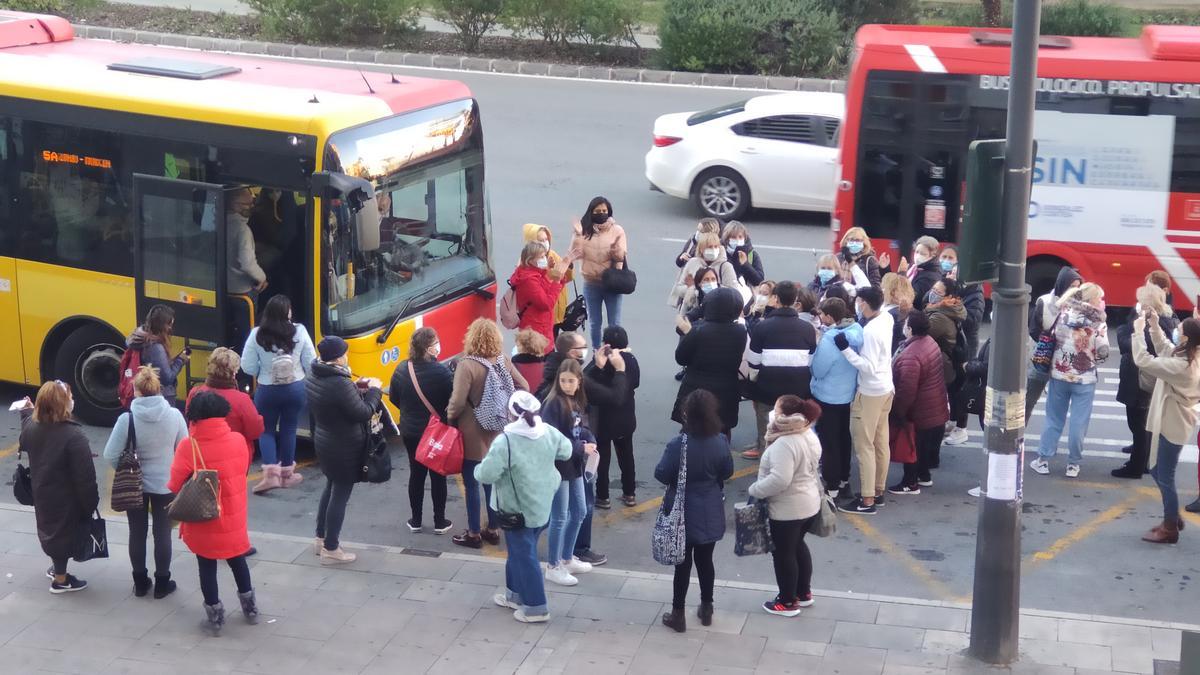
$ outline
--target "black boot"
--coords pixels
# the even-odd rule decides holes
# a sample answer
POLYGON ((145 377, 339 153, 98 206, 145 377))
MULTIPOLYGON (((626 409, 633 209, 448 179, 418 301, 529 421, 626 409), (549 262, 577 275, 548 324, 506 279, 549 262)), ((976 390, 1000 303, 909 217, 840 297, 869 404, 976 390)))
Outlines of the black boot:
POLYGON ((1145 471, 1133 466, 1132 462, 1127 462, 1121 467, 1111 471, 1111 475, 1117 478, 1136 479, 1140 479, 1145 471))
POLYGON ((677 632, 682 633, 686 631, 686 620, 684 614, 683 608, 675 608, 671 611, 663 614, 662 621, 663 625, 673 629, 677 632))
POLYGON ((177 586, 176 582, 172 580, 169 572, 163 573, 156 572, 154 576, 154 599, 162 599, 176 590, 177 586))
POLYGON ((1134 448, 1134 444, 1130 444, 1121 448, 1121 452, 1125 454, 1131 454, 1134 448))
POLYGON ((146 570, 136 571, 132 573, 134 584, 134 594, 137 598, 146 596, 152 586, 152 583, 146 570))
POLYGON ((1200 498, 1197 499, 1185 507, 1185 511, 1193 513, 1200 513, 1200 498))
POLYGON ((702 602, 699 606, 697 614, 703 626, 710 626, 712 623, 713 611, 713 604, 710 602, 702 602))
POLYGON ((252 590, 246 593, 238 593, 238 597, 241 605, 243 615, 248 624, 254 625, 258 623, 259 612, 256 605, 255 592, 252 590))

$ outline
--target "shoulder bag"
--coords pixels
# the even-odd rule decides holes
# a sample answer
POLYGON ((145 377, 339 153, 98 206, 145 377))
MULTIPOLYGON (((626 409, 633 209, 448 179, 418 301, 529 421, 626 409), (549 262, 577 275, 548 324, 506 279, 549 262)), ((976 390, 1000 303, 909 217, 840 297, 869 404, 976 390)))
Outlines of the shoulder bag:
POLYGON ((609 268, 604 270, 601 276, 601 282, 606 292, 625 295, 634 293, 637 285, 637 276, 629 266, 626 256, 622 261, 622 268, 614 267, 611 259, 609 268))
POLYGON ((504 433, 508 458, 508 473, 513 489, 513 493, 517 500, 517 506, 518 510, 514 512, 504 510, 499 504, 499 498, 497 493, 496 500, 496 515, 497 521, 501 529, 506 530, 513 530, 525 527, 525 519, 522 511, 519 499, 519 495, 515 486, 515 480, 513 477, 511 455, 512 457, 511 444, 508 435, 504 433))
POLYGON ((193 463, 193 474, 183 485, 168 507, 168 514, 172 520, 183 522, 205 522, 220 517, 220 488, 218 471, 207 469, 194 436, 189 436, 192 449, 193 463))
POLYGON ((20 464, 20 456, 23 450, 18 447, 17 462, 13 475, 13 492, 15 500, 21 505, 30 506, 34 506, 33 492, 30 468, 26 465, 20 464))
POLYGON ((109 552, 106 531, 106 524, 97 509, 94 513, 80 523, 77 535, 78 543, 73 559, 78 562, 85 562, 91 560, 109 557, 109 552))
POLYGON ((116 512, 122 512, 141 509, 145 507, 143 491, 143 473, 136 452, 136 434, 133 413, 129 412, 127 442, 118 460, 112 483, 111 498, 111 509, 116 512))
POLYGON ((768 521, 769 517, 768 504, 766 500, 760 500, 750 497, 747 502, 734 505, 735 539, 734 553, 738 556, 745 556, 770 553, 775 552, 768 521))
POLYGON ((651 544, 653 558, 660 564, 672 566, 682 563, 686 554, 686 533, 684 517, 685 505, 685 493, 687 477, 687 435, 683 434, 679 469, 676 485, 676 494, 668 512, 665 500, 659 512, 652 533, 651 544))
POLYGON ((1057 317, 1050 327, 1041 333, 1036 344, 1031 360, 1033 367, 1042 374, 1050 373, 1057 344, 1056 328, 1059 319, 1057 317))
POLYGON ((824 480, 819 480, 820 508, 810 521, 808 532, 819 537, 830 537, 836 533, 837 523, 837 506, 825 488, 824 480))
POLYGON ((585 297, 579 294, 576 283, 573 276, 572 283, 575 297, 565 308, 563 319, 556 327, 560 332, 573 332, 577 330, 585 324, 588 318, 588 312, 585 297))
POLYGON ((416 392, 429 413, 429 420, 414 454, 418 462, 440 475, 445 476, 461 473, 464 456, 463 442, 460 431, 456 428, 442 422, 441 418, 424 395, 410 359, 408 366, 408 372, 416 392))

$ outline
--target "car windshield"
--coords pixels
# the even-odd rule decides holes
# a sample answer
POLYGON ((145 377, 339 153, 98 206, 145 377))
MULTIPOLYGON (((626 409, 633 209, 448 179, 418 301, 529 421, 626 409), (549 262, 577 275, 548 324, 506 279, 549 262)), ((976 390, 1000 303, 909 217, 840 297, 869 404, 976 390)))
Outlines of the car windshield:
POLYGON ((703 111, 695 113, 687 119, 687 125, 692 126, 703 123, 733 114, 744 112, 748 99, 727 104, 703 111))
POLYGON ((378 232, 361 232, 346 202, 326 199, 322 260, 326 271, 323 283, 326 332, 344 336, 360 334, 388 325, 399 311, 413 314, 491 282, 493 275, 487 251, 489 233, 484 188, 484 163, 478 108, 469 99, 442 105, 334 134, 330 140, 326 167, 372 181, 381 217, 378 232), (438 293, 426 293, 436 286, 438 293))

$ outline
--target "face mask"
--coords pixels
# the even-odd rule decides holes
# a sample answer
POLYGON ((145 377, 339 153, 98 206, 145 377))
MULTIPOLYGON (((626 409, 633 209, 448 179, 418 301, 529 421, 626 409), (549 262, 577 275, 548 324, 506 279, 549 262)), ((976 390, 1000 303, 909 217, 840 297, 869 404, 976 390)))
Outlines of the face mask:
POLYGON ((776 418, 776 413, 774 409, 773 409, 768 412, 768 425, 774 425, 776 418))
POLYGON ((769 296, 761 294, 755 294, 755 305, 760 307, 766 304, 769 296))
POLYGON ((817 271, 818 278, 823 285, 828 283, 836 276, 836 271, 831 269, 823 268, 817 271))
POLYGON ((917 265, 922 265, 930 260, 930 256, 925 254, 919 253, 914 253, 914 263, 917 265))
POLYGON ((927 295, 927 300, 929 304, 936 304, 940 302, 944 299, 944 295, 931 290, 927 295))
POLYGON ((588 359, 588 349, 589 348, 585 347, 579 350, 581 355, 578 360, 585 363, 588 359))
POLYGON ((592 213, 592 222, 597 225, 605 223, 609 218, 609 213, 592 213))
POLYGON ((436 343, 430 347, 428 352, 431 357, 435 359, 439 357, 441 352, 441 348, 440 343, 436 343))
POLYGON ((849 253, 856 255, 862 252, 864 248, 864 243, 860 241, 851 241, 846 243, 846 248, 849 253))
POLYGON ((909 339, 913 336, 911 330, 907 324, 905 324, 902 330, 902 335, 903 333, 904 338, 909 339))
POLYGON ((1177 344, 1179 344, 1181 338, 1181 334, 1180 327, 1176 326, 1177 327, 1173 330, 1172 337, 1172 341, 1177 344))
POLYGON ((547 250, 548 251, 550 249, 550 245, 549 241, 540 241, 540 239, 537 243, 543 247, 543 249, 547 250))
POLYGON ((863 320, 864 316, 862 307, 862 303, 856 303, 855 307, 856 317, 859 321, 863 320))
POLYGON ((545 257, 541 257, 535 262, 535 266, 540 269, 546 269, 548 266, 548 259, 545 257))
POLYGON ((728 247, 735 248, 743 246, 745 243, 745 239, 730 239, 728 242, 728 247))
POLYGON ((956 265, 954 261, 943 259, 940 261, 941 271, 945 274, 952 272, 956 265))
POLYGON ((703 256, 706 261, 715 261, 719 254, 719 249, 707 249, 703 252, 703 256))
POLYGON ((701 290, 707 293, 715 290, 719 285, 715 282, 703 282, 700 286, 701 290))

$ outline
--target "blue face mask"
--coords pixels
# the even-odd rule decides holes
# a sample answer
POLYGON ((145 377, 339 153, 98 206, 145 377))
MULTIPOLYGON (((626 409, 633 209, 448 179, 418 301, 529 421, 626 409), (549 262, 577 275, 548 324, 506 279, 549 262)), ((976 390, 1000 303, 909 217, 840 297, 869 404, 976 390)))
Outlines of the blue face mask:
POLYGON ((836 274, 835 270, 824 268, 817 271, 817 276, 822 285, 828 284, 835 276, 836 274))
POLYGON ((851 241, 846 244, 847 250, 852 254, 856 255, 862 252, 864 248, 864 243, 859 241, 851 241))
POLYGON ((956 263, 949 260, 944 259, 940 261, 940 266, 943 273, 946 274, 952 272, 956 265, 956 263))

